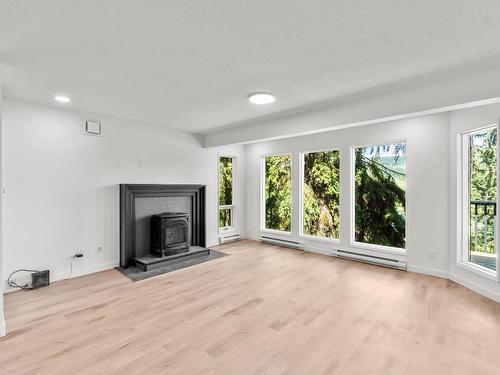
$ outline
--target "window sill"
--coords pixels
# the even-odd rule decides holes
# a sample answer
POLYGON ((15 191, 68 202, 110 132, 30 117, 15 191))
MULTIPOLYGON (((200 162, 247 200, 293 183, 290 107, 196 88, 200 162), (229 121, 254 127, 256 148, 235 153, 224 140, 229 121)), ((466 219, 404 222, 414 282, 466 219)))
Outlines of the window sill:
POLYGON ((393 254, 405 256, 407 256, 407 250, 405 249, 398 248, 387 246, 378 245, 361 243, 357 242, 351 242, 350 247, 356 249, 368 250, 380 253, 393 254))
POLYGON ((496 282, 499 282, 496 272, 470 262, 462 262, 458 261, 455 265, 458 267, 486 278, 496 282))

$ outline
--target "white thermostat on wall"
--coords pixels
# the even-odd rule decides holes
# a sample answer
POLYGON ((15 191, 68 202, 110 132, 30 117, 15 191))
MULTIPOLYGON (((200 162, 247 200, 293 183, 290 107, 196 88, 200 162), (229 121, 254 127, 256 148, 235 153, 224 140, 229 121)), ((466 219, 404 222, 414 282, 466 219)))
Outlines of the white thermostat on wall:
POLYGON ((96 120, 89 119, 85 119, 84 122, 84 134, 88 135, 97 136, 102 136, 102 125, 100 121, 96 120))

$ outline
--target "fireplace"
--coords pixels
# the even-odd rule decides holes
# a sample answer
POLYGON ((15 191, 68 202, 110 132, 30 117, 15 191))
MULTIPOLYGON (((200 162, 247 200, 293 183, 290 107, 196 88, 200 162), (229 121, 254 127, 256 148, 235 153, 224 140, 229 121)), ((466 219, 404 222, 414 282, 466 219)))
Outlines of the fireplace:
POLYGON ((151 216, 151 253, 156 256, 161 257, 187 252, 189 250, 188 235, 189 216, 187 213, 177 212, 169 212, 151 216))
POLYGON ((146 264, 145 269, 151 269, 151 264, 157 265, 173 258, 178 259, 188 257, 203 250, 208 251, 205 247, 205 185, 160 185, 138 184, 121 184, 120 189, 120 267, 125 268, 136 266, 142 261, 146 264))

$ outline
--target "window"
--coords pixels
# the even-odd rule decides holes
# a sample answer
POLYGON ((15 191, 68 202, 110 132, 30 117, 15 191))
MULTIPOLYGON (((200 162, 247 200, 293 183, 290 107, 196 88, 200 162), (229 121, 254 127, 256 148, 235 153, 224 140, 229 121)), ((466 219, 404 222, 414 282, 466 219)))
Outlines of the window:
POLYGON ((264 158, 264 210, 263 225, 265 229, 289 232, 291 231, 291 163, 292 158, 289 153, 284 155, 269 156, 264 158))
POLYGON ((497 266, 496 235, 496 223, 497 171, 497 126, 493 126, 463 134, 463 188, 462 201, 463 223, 462 262, 474 265, 483 270, 495 273, 497 266))
POLYGON ((234 166, 235 158, 223 156, 219 158, 219 231, 226 231, 234 228, 234 192, 233 194, 234 186, 234 166))
POLYGON ((316 236, 333 239, 339 239, 340 221, 339 214, 340 182, 340 152, 335 150, 330 151, 303 153, 302 207, 302 235, 316 236))
POLYGON ((353 199, 354 213, 353 234, 355 243, 359 243, 384 246, 399 249, 405 249, 406 214, 406 143, 397 143, 354 148, 353 153, 354 164, 353 199))

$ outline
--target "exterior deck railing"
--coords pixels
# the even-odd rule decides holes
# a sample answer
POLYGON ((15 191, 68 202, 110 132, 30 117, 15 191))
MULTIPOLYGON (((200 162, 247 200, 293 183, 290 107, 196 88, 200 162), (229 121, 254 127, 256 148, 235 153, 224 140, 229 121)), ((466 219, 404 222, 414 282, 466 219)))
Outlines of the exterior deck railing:
POLYGON ((488 253, 488 245, 494 245, 496 236, 496 222, 497 206, 495 201, 480 200, 470 201, 472 209, 473 235, 474 251, 488 253), (482 232, 480 235, 480 222, 482 222, 482 232), (492 227, 492 235, 489 233, 492 227))

